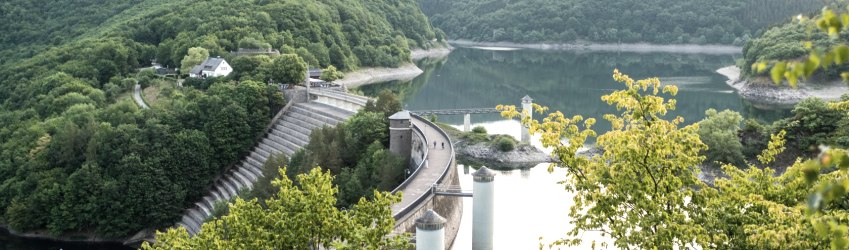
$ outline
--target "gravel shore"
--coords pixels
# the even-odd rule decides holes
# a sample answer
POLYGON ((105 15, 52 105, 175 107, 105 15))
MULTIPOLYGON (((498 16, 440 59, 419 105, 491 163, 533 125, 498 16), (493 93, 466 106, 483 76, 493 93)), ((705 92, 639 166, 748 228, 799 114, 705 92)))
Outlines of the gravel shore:
MULTIPOLYGON (((355 88, 364 85, 373 83, 397 80, 411 80, 424 72, 413 63, 407 63, 396 68, 386 68, 382 67, 364 68, 351 72, 345 73, 344 78, 335 81, 335 83, 343 85, 349 88, 355 88)), ((413 60, 417 60, 425 58, 439 58, 447 56, 451 52, 452 48, 438 48, 427 50, 411 50, 411 56, 413 60)))
POLYGON ((345 73, 345 77, 334 82, 335 83, 340 84, 349 88, 356 88, 356 87, 368 84, 396 80, 411 80, 424 72, 413 63, 408 63, 396 68, 362 68, 353 72, 345 73))
POLYGON ((816 97, 827 100, 835 100, 839 99, 841 95, 849 93, 849 87, 840 81, 812 84, 800 82, 796 88, 792 88, 786 84, 776 85, 769 80, 764 78, 744 79, 741 76, 741 70, 735 66, 728 66, 718 69, 716 72, 728 78, 726 82, 728 85, 736 89, 739 94, 745 99, 758 103, 779 104, 794 104, 804 99, 812 97, 816 97))

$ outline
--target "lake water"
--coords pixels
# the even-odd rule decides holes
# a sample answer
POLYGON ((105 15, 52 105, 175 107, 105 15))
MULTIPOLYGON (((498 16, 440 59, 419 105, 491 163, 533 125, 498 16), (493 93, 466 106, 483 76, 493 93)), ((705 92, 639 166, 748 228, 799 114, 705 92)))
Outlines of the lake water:
MULTIPOLYGON (((522 97, 529 95, 535 103, 559 110, 568 116, 578 114, 599 119, 594 128, 600 134, 610 129, 609 123, 601 119, 602 115, 617 111, 600 100, 601 96, 623 87, 612 80, 612 72, 616 68, 635 79, 659 77, 663 84, 676 84, 679 88, 677 109, 666 117, 682 116, 687 124, 703 119, 705 110, 712 108, 720 110, 728 109, 740 112, 745 117, 770 122, 788 115, 790 107, 754 104, 744 100, 730 87, 725 84, 726 79, 714 70, 733 64, 741 55, 713 55, 691 54, 546 51, 531 50, 499 51, 457 47, 446 59, 427 59, 417 63, 425 73, 411 81, 395 81, 364 86, 359 89, 367 95, 375 95, 385 88, 398 93, 407 110, 459 109, 466 108, 491 108, 501 104, 519 105, 522 97)), ((530 169, 497 171, 496 180, 494 245, 496 249, 538 249, 541 243, 546 244, 563 237, 570 228, 568 210, 572 203, 572 195, 556 182, 565 179, 565 171, 556 168, 549 174, 544 163, 530 169)), ((472 126, 483 126, 491 133, 511 135, 518 138, 520 133, 519 121, 506 120, 495 114, 472 115, 472 126)), ((453 248, 458 250, 471 249, 471 224, 472 198, 464 198, 464 215, 453 248)), ((461 164, 458 168, 463 189, 471 189, 473 169, 461 164)), ((581 236, 585 243, 572 249, 588 249, 593 241, 610 241, 596 232, 587 232, 581 236)), ((439 121, 462 129, 463 116, 439 116, 439 121)), ((533 145, 541 146, 536 140, 533 145)))
MULTIPOLYGON (((744 100, 729 86, 725 84, 726 78, 714 71, 719 68, 733 64, 741 55, 714 55, 692 54, 550 51, 529 50, 497 51, 457 47, 447 58, 437 60, 427 59, 418 63, 425 73, 411 81, 395 81, 363 86, 358 89, 369 95, 374 95, 384 89, 390 89, 398 94, 408 110, 458 109, 465 108, 492 108, 499 104, 520 105, 521 98, 528 94, 536 103, 560 111, 569 116, 576 114, 599 119, 595 129, 599 132, 609 130, 609 124, 600 119, 605 114, 617 111, 600 100, 600 97, 624 86, 613 81, 612 72, 616 68, 635 79, 659 77, 663 84, 673 84, 679 87, 677 110, 671 112, 669 117, 680 114, 688 124, 704 118, 704 111, 710 108, 721 110, 728 109, 737 111, 748 117, 766 121, 772 121, 789 114, 789 108, 754 104, 744 100)), ((496 122, 504 120, 497 114, 472 115, 472 123, 496 122)), ((463 124, 462 116, 445 116, 438 119, 442 122, 453 124, 463 124)))

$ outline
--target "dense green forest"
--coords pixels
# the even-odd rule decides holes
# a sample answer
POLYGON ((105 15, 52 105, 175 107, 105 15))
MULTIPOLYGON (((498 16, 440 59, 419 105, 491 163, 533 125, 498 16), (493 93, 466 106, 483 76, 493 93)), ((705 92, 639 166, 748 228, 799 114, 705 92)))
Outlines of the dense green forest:
MULTIPOLYGON (((364 66, 395 66, 409 61, 409 47, 431 47, 436 35, 414 1, 342 0, 310 1, 306 0, 170 1, 159 0, 103 1, 92 0, 54 1, 49 4, 22 0, 0 2, 0 32, 13 35, 0 37, 0 51, 4 66, 0 71, 0 209, 0 222, 20 231, 47 229, 53 236, 69 232, 95 234, 106 237, 125 237, 143 228, 170 226, 189 203, 198 199, 217 175, 243 155, 284 101, 274 88, 247 79, 266 80, 252 73, 272 74, 305 64, 349 70, 364 66), (240 47, 259 47, 280 49, 284 56, 260 59, 260 69, 222 79, 187 81, 186 88, 171 92, 150 110, 140 110, 133 103, 119 98, 137 82, 145 85, 153 80, 149 71, 137 71, 154 60, 176 68, 192 47, 202 47, 212 56, 224 56, 240 47)), ((253 59, 233 66, 248 69, 253 59)))
POLYGON ((137 0, 117 0, 113 1, 76 1, 73 5, 63 4, 47 4, 43 2, 27 1, 3 1, 0 5, 0 30, 4 35, 0 37, 0 64, 23 58, 29 58, 53 46, 61 45, 74 38, 80 36, 96 28, 116 14, 126 10, 141 1, 137 0))
POLYGON ((451 39, 467 39, 477 41, 502 41, 524 43, 539 43, 543 42, 566 43, 580 42, 625 43, 646 42, 664 44, 733 44, 740 45, 763 29, 797 14, 821 9, 823 2, 814 0, 732 0, 710 1, 683 0, 652 0, 648 1, 632 0, 530 0, 520 1, 498 0, 417 0, 433 25, 444 31, 451 39))
MULTIPOLYGON (((758 74, 752 70, 752 65, 758 62, 766 62, 776 60, 787 60, 803 58, 808 55, 809 49, 805 47, 805 42, 810 41, 815 48, 826 50, 840 44, 846 44, 849 40, 849 34, 845 33, 840 33, 835 39, 831 39, 826 33, 820 32, 811 32, 815 25, 813 21, 809 19, 803 20, 794 20, 768 30, 763 35, 752 40, 743 47, 743 59, 739 66, 744 74, 751 76, 758 75, 768 75, 770 71, 765 71, 758 74)), ((840 73, 849 70, 849 66, 845 65, 836 65, 836 66, 825 68, 815 75, 814 80, 820 80, 837 79, 840 73)))

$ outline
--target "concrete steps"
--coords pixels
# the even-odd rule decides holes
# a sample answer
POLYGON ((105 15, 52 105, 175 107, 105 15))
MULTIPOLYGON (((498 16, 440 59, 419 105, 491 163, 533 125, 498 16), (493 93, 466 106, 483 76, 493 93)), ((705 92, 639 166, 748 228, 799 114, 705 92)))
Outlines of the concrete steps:
MULTIPOLYGON (((212 215, 215 204, 221 201, 227 201, 237 196, 240 190, 252 188, 254 182, 263 175, 263 165, 273 155, 283 154, 290 156, 308 144, 310 135, 313 130, 325 126, 334 126, 344 121, 355 113, 321 103, 301 103, 293 105, 279 120, 274 121, 270 131, 256 145, 248 155, 244 158, 233 168, 224 173, 213 185, 206 196, 194 203, 192 207, 185 210, 181 219, 175 226, 185 227, 191 236, 199 232, 204 221, 212 215)), ((347 94, 339 92, 331 95, 342 97, 347 94)), ((344 98, 362 98, 349 96, 344 98)))

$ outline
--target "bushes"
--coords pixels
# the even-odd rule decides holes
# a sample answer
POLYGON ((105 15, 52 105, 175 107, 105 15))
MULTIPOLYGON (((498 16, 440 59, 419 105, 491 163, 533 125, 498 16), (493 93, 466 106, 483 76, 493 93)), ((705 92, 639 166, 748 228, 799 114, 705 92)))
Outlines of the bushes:
POLYGON ((783 130, 787 131, 788 135, 787 139, 788 147, 794 147, 803 152, 811 152, 815 151, 818 145, 833 145, 840 139, 835 137, 835 133, 843 128, 838 126, 846 120, 846 114, 842 111, 828 107, 828 102, 818 98, 810 98, 802 101, 796 105, 792 111, 793 115, 792 117, 780 120, 773 124, 773 133, 783 130))
POLYGON ((511 137, 504 135, 498 135, 500 136, 496 136, 493 140, 493 144, 495 148, 503 152, 507 152, 511 151, 515 148, 516 144, 516 140, 511 137))
POLYGON ((474 144, 491 141, 487 134, 477 133, 470 133, 464 132, 461 137, 461 139, 468 141, 466 142, 470 144, 474 144))
POLYGON ((767 147, 769 136, 767 133, 767 128, 755 119, 747 119, 744 123, 743 128, 738 132, 743 148, 743 154, 746 159, 755 159, 755 157, 761 153, 761 151, 767 147))
POLYGON ((717 165, 718 162, 738 165, 742 165, 743 161, 742 144, 738 137, 738 132, 742 117, 739 113, 733 111, 727 110, 718 113, 715 109, 710 109, 705 112, 706 118, 699 123, 699 129, 698 133, 700 138, 708 147, 705 153, 707 157, 705 162, 712 165, 717 165))
POLYGON ((472 132, 477 133, 487 134, 487 130, 483 127, 481 126, 477 126, 472 129, 472 132))

